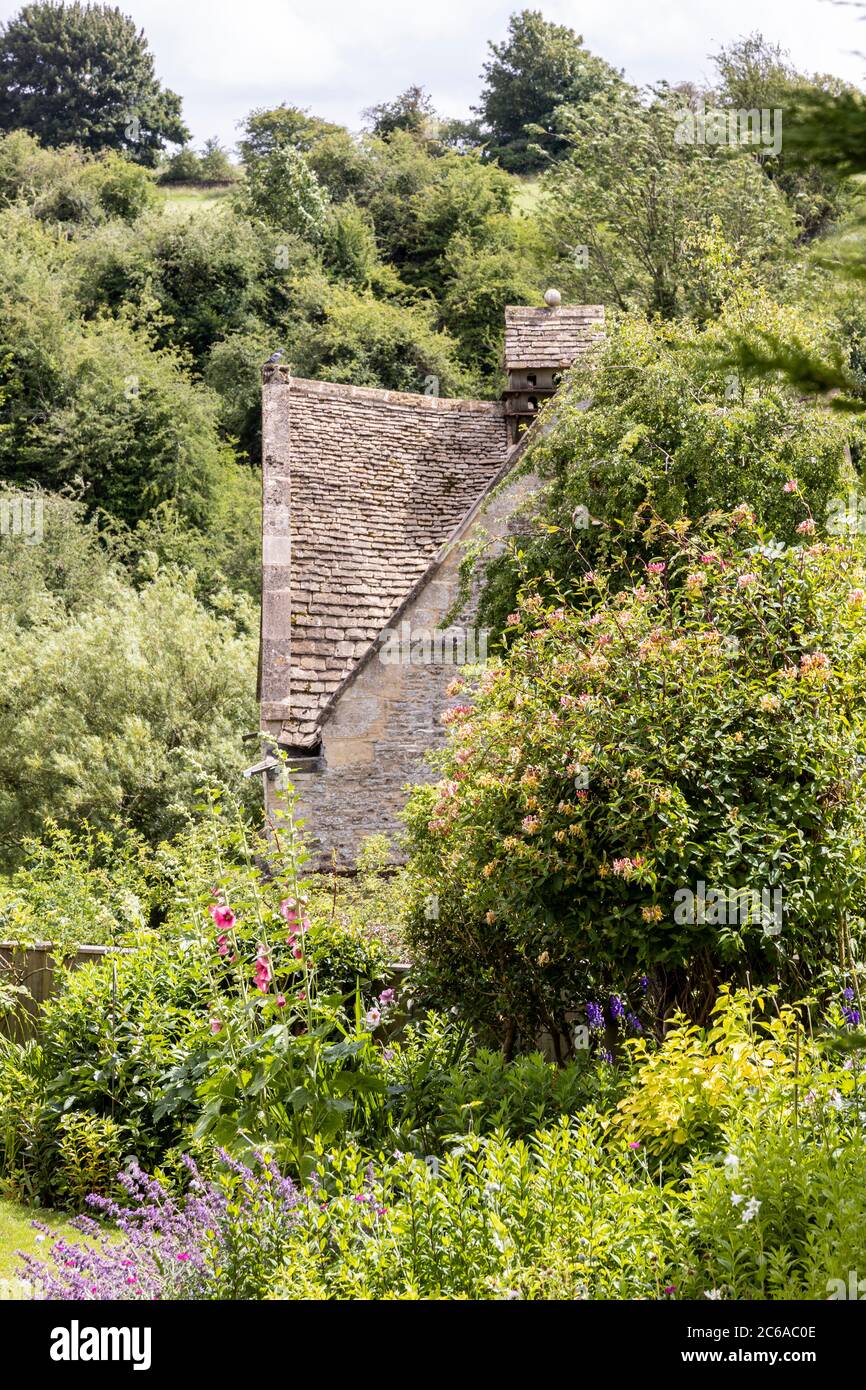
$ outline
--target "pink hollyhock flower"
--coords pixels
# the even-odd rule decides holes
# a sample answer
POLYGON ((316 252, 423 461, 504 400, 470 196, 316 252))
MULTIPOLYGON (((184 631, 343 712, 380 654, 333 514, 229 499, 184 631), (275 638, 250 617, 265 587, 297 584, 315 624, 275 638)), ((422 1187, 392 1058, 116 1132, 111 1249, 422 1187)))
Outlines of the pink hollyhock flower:
POLYGON ((294 945, 292 950, 292 954, 295 960, 300 960, 303 958, 303 948, 299 945, 294 945))
POLYGON ((287 922, 291 924, 295 923, 298 919, 298 907, 295 898, 287 898, 280 903, 279 908, 280 913, 287 922))
POLYGON ((307 996, 306 991, 302 990, 297 993, 297 999, 302 1002, 306 1001, 307 996))
POLYGON ((225 957, 229 952, 228 938, 225 933, 221 933, 217 938, 218 946, 218 954, 225 957))
POLYGON ((235 914, 226 906, 214 902, 208 909, 214 923, 221 932, 231 931, 235 924, 236 920, 235 914))
POLYGON ((796 479, 788 479, 783 486, 783 493, 795 493, 798 489, 799 485, 796 479))

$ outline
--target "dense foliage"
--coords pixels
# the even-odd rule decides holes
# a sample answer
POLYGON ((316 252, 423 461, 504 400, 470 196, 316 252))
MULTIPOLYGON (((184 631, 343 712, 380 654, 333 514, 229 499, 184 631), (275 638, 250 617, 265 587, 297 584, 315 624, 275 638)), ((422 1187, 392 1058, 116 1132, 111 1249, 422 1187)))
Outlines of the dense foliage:
POLYGON ((584 573, 556 607, 530 590, 510 618, 508 657, 491 665, 446 715, 452 738, 438 761, 443 780, 413 790, 408 813, 419 900, 411 939, 429 963, 436 992, 512 1045, 516 1030, 526 1041, 542 1026, 569 1042, 569 1020, 594 1021, 587 999, 634 989, 638 975, 648 976, 657 1018, 677 999, 700 1016, 725 974, 783 980, 798 990, 835 950, 847 920, 863 917, 863 573, 856 548, 842 541, 769 548, 746 505, 698 530, 652 522, 642 537, 652 559, 584 573), (702 898, 701 883, 717 897, 685 917, 679 910, 683 891, 702 898), (734 896, 758 894, 746 911, 734 896), (437 895, 438 913, 423 909, 431 894, 437 895), (784 905, 774 917, 774 890, 784 905))

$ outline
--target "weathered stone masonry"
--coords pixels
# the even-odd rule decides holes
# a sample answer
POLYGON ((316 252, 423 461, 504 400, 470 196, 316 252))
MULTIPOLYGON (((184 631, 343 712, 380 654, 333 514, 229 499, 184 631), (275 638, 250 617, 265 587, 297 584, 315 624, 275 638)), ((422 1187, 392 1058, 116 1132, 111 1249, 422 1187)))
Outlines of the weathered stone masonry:
MULTIPOLYGON (((284 367, 265 367, 263 398, 264 509, 261 692, 263 729, 290 751, 307 842, 318 856, 351 865, 365 836, 379 831, 395 836, 406 785, 432 776, 424 755, 444 737, 441 717, 450 702, 446 690, 460 669, 452 663, 418 664, 382 660, 382 631, 434 632, 458 600, 463 545, 481 525, 494 543, 505 534, 516 507, 534 487, 534 479, 509 477, 522 445, 511 443, 505 404, 445 399, 294 379, 284 367)), ((474 628, 475 594, 451 623, 463 633, 474 628)), ((279 795, 277 784, 266 779, 266 796, 271 806, 279 795)), ((560 343, 553 354, 567 359, 570 349, 560 343)))

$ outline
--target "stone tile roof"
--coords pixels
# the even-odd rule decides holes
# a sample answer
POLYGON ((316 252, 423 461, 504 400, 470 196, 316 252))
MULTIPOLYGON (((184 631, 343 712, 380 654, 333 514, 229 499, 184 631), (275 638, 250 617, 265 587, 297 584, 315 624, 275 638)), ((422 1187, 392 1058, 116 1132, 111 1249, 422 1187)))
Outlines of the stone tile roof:
POLYGON ((544 308, 508 306, 505 311, 505 370, 510 371, 547 367, 561 369, 572 365, 576 358, 586 351, 604 329, 604 306, 579 305, 544 308))
POLYGON ((262 718, 283 724, 282 741, 299 746, 314 745, 323 710, 434 559, 454 529, 503 468, 509 450, 503 404, 445 399, 291 378, 285 368, 267 369, 265 382, 264 565, 262 676, 262 718))

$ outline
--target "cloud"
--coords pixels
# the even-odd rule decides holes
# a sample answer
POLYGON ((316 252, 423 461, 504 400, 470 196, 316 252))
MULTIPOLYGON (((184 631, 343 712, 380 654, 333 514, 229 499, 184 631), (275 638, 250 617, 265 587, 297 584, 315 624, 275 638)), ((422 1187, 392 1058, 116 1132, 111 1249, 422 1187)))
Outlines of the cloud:
MULTIPOLYGON (((509 15, 522 6, 517 0, 304 0, 117 0, 148 35, 161 79, 184 97, 185 116, 197 143, 213 133, 232 146, 237 138, 237 124, 252 107, 286 102, 312 108, 316 113, 358 129, 362 108, 392 98, 413 82, 425 85, 444 114, 467 115, 479 94, 488 41, 505 37, 509 15)), ((807 71, 829 71, 859 84, 866 64, 854 51, 862 36, 854 10, 817 0, 667 0, 663 8, 642 0, 524 0, 527 5, 580 32, 588 46, 640 85, 655 80, 709 79, 713 70, 708 54, 755 28, 790 50, 793 61, 807 71)), ((0 18, 8 19, 20 6, 0 0, 0 18)))

